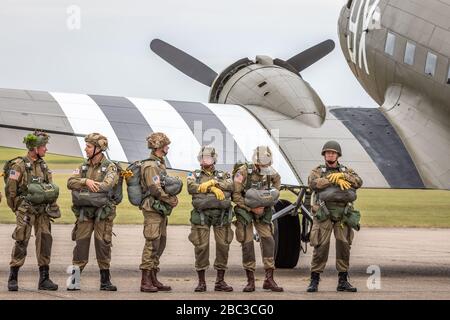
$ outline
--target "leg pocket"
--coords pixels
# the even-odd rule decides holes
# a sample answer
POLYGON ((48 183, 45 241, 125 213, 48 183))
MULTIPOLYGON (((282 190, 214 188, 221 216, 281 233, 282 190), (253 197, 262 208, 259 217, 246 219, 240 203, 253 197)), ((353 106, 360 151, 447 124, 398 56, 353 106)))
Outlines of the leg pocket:
POLYGON ((236 240, 240 243, 244 243, 246 234, 246 228, 241 222, 237 221, 235 225, 236 225, 236 231, 235 229, 236 236, 236 240))
POLYGON ((200 246, 202 242, 201 230, 199 228, 193 227, 192 226, 191 231, 188 237, 189 241, 195 246, 200 246))
POLYGON ((311 230, 310 237, 310 245, 314 247, 318 246, 319 245, 320 233, 320 227, 318 223, 314 222, 311 230))
POLYGON ((146 240, 152 241, 158 239, 160 236, 160 224, 158 223, 159 224, 151 223, 153 224, 148 224, 144 226, 144 236, 146 240))
POLYGON ((108 244, 110 244, 112 241, 112 237, 113 221, 106 220, 105 223, 103 235, 103 240, 108 244))
POLYGON ((27 227, 27 225, 20 225, 22 226, 17 225, 12 235, 12 238, 16 241, 20 241, 18 242, 25 241, 26 237, 27 227))
POLYGON ((226 226, 226 235, 225 240, 227 245, 231 244, 232 241, 234 237, 234 233, 231 227, 231 225, 227 225, 229 226, 226 226))

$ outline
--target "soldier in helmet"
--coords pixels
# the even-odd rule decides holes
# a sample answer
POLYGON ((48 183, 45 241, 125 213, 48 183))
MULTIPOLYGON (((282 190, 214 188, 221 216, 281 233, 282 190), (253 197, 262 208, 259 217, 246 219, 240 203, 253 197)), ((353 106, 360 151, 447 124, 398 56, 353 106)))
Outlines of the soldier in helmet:
POLYGON ((205 271, 209 265, 209 247, 210 229, 212 225, 216 243, 216 258, 214 263, 214 267, 217 271, 217 276, 214 291, 221 291, 230 292, 234 289, 224 281, 224 275, 227 268, 229 246, 233 238, 233 232, 231 228, 232 213, 231 202, 231 195, 233 188, 233 183, 229 173, 214 169, 217 161, 217 155, 214 147, 203 146, 198 155, 198 160, 202 169, 189 173, 187 179, 188 191, 192 196, 192 203, 194 208, 191 212, 191 231, 189 238, 195 248, 195 267, 198 274, 198 285, 195 289, 195 292, 206 292, 205 271))
POLYGON ((311 281, 307 291, 312 292, 318 291, 320 276, 326 265, 328 258, 331 234, 333 232, 336 239, 336 267, 339 273, 337 291, 356 292, 357 290, 348 281, 350 250, 354 234, 352 229, 359 230, 359 212, 354 209, 352 203, 356 198, 356 190, 362 186, 362 180, 353 170, 339 163, 338 159, 342 156, 341 147, 336 141, 330 141, 325 143, 322 150, 322 154, 326 163, 317 167, 312 171, 309 177, 309 186, 315 193, 315 198, 313 208, 314 219, 310 239, 310 243, 314 248, 311 266, 311 281))
POLYGON ((18 291, 18 270, 24 264, 27 253, 27 248, 33 226, 35 232, 36 254, 40 274, 38 286, 38 290, 57 290, 58 286, 49 279, 49 268, 52 245, 51 224, 52 218, 60 218, 59 208, 56 203, 59 193, 59 188, 52 181, 52 174, 43 158, 46 154, 49 137, 46 133, 36 130, 25 137, 23 141, 26 145, 28 152, 26 156, 13 159, 7 162, 5 166, 5 193, 8 205, 16 215, 16 227, 12 236, 15 242, 11 257, 10 268, 10 273, 8 281, 8 291, 18 291))
POLYGON ((163 284, 156 278, 159 271, 159 262, 166 246, 168 217, 171 213, 173 208, 177 206, 178 200, 176 196, 167 194, 162 185, 162 177, 167 175, 164 157, 168 154, 170 141, 164 133, 156 132, 147 137, 148 148, 152 150, 149 159, 143 161, 141 169, 141 186, 145 194, 141 207, 144 217, 144 230, 145 244, 142 256, 142 262, 140 266, 142 273, 141 285, 140 290, 144 292, 170 291, 171 287, 163 284))
MULTIPOLYGON (((111 283, 110 267, 111 255, 113 221, 116 215, 116 204, 111 197, 111 192, 119 179, 117 166, 104 155, 108 147, 108 141, 106 137, 98 133, 90 133, 85 138, 87 160, 76 169, 68 180, 67 185, 68 189, 72 190, 73 211, 77 219, 72 234, 72 240, 76 242, 74 250, 72 263, 82 271, 88 262, 91 237, 93 232, 97 262, 100 270, 100 290, 109 291, 116 291, 117 287, 111 283)), ((79 290, 80 288, 71 288, 67 290, 79 290)))
POLYGON ((263 288, 277 292, 282 292, 283 288, 278 286, 273 277, 273 273, 275 268, 274 259, 274 243, 272 223, 272 214, 273 206, 278 199, 281 182, 280 176, 272 167, 272 153, 268 146, 258 146, 255 150, 252 159, 254 163, 247 163, 240 166, 234 170, 233 182, 234 182, 233 200, 236 204, 235 209, 236 219, 236 239, 242 244, 243 264, 247 277, 247 284, 243 290, 245 292, 250 292, 255 291, 255 281, 254 274, 256 265, 253 238, 253 225, 261 238, 261 248, 265 273, 265 279, 263 284, 263 288), (270 203, 258 202, 258 197, 252 199, 250 195, 257 195, 261 193, 269 190, 276 191, 270 203))

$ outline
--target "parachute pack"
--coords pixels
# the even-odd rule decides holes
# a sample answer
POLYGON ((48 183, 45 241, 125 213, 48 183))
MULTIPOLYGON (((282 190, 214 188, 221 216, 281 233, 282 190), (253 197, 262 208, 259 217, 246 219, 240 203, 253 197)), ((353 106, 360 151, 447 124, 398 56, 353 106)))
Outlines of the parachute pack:
MULTIPOLYGON (((150 160, 148 159, 136 161, 129 165, 126 169, 122 174, 126 181, 127 185, 127 191, 129 200, 132 205, 137 206, 141 206, 144 199, 150 195, 144 190, 143 190, 141 182, 142 173, 142 169, 144 162, 150 160)), ((161 175, 160 179, 162 187, 166 193, 172 196, 176 195, 180 193, 183 185, 181 180, 177 177, 173 177, 166 175, 161 175)))

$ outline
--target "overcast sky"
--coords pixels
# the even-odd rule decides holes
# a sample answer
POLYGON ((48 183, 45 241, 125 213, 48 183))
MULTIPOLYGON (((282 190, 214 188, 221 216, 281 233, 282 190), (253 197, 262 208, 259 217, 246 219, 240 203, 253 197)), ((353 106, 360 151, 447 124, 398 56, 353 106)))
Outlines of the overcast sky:
POLYGON ((337 33, 337 22, 340 10, 347 0, 167 0, 163 1, 145 0, 116 1, 112 0, 0 0, 0 88, 18 88, 39 90, 140 97, 178 100, 207 101, 209 88, 185 76, 152 53, 149 48, 149 42, 154 38, 160 38, 189 53, 219 72, 240 58, 247 57, 252 59, 259 54, 286 59, 326 39, 333 39, 336 43, 336 48, 330 55, 304 71, 302 75, 316 90, 326 105, 353 106, 367 107, 376 105, 360 86, 348 68, 339 45, 337 33), (76 20, 76 12, 71 10, 74 5, 80 9, 80 20, 76 20))

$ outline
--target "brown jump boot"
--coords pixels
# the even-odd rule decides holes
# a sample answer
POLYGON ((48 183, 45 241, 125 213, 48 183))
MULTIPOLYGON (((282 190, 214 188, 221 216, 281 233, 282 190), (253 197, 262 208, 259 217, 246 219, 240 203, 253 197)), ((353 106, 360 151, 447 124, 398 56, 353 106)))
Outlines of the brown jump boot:
POLYGON ((247 279, 247 285, 244 287, 243 292, 254 292, 255 290, 255 281, 254 272, 250 270, 244 270, 246 271, 247 279))
POLYGON ((58 285, 52 282, 52 281, 49 277, 49 266, 40 266, 39 269, 39 275, 40 273, 38 285, 38 290, 44 290, 55 291, 58 289, 58 285))
POLYGON ((279 287, 276 283, 273 278, 273 275, 274 269, 266 269, 265 272, 266 277, 263 284, 263 289, 270 290, 276 292, 282 292, 284 291, 282 287, 279 287))
POLYGON ((163 285, 162 283, 158 281, 157 276, 157 269, 152 269, 151 272, 151 276, 152 282, 155 287, 157 287, 158 291, 170 291, 172 290, 170 286, 163 285))
POLYGON ((227 284, 224 280, 224 278, 225 270, 217 270, 217 276, 214 290, 217 291, 229 292, 233 291, 233 288, 227 284))
POLYGON ((198 286, 196 287, 194 291, 197 292, 205 292, 207 288, 206 287, 205 274, 205 270, 199 270, 201 271, 197 271, 198 277, 198 286))
POLYGON ((157 292, 158 290, 158 288, 153 285, 150 274, 151 272, 151 270, 147 270, 145 268, 142 272, 141 286, 140 288, 141 292, 157 292))

